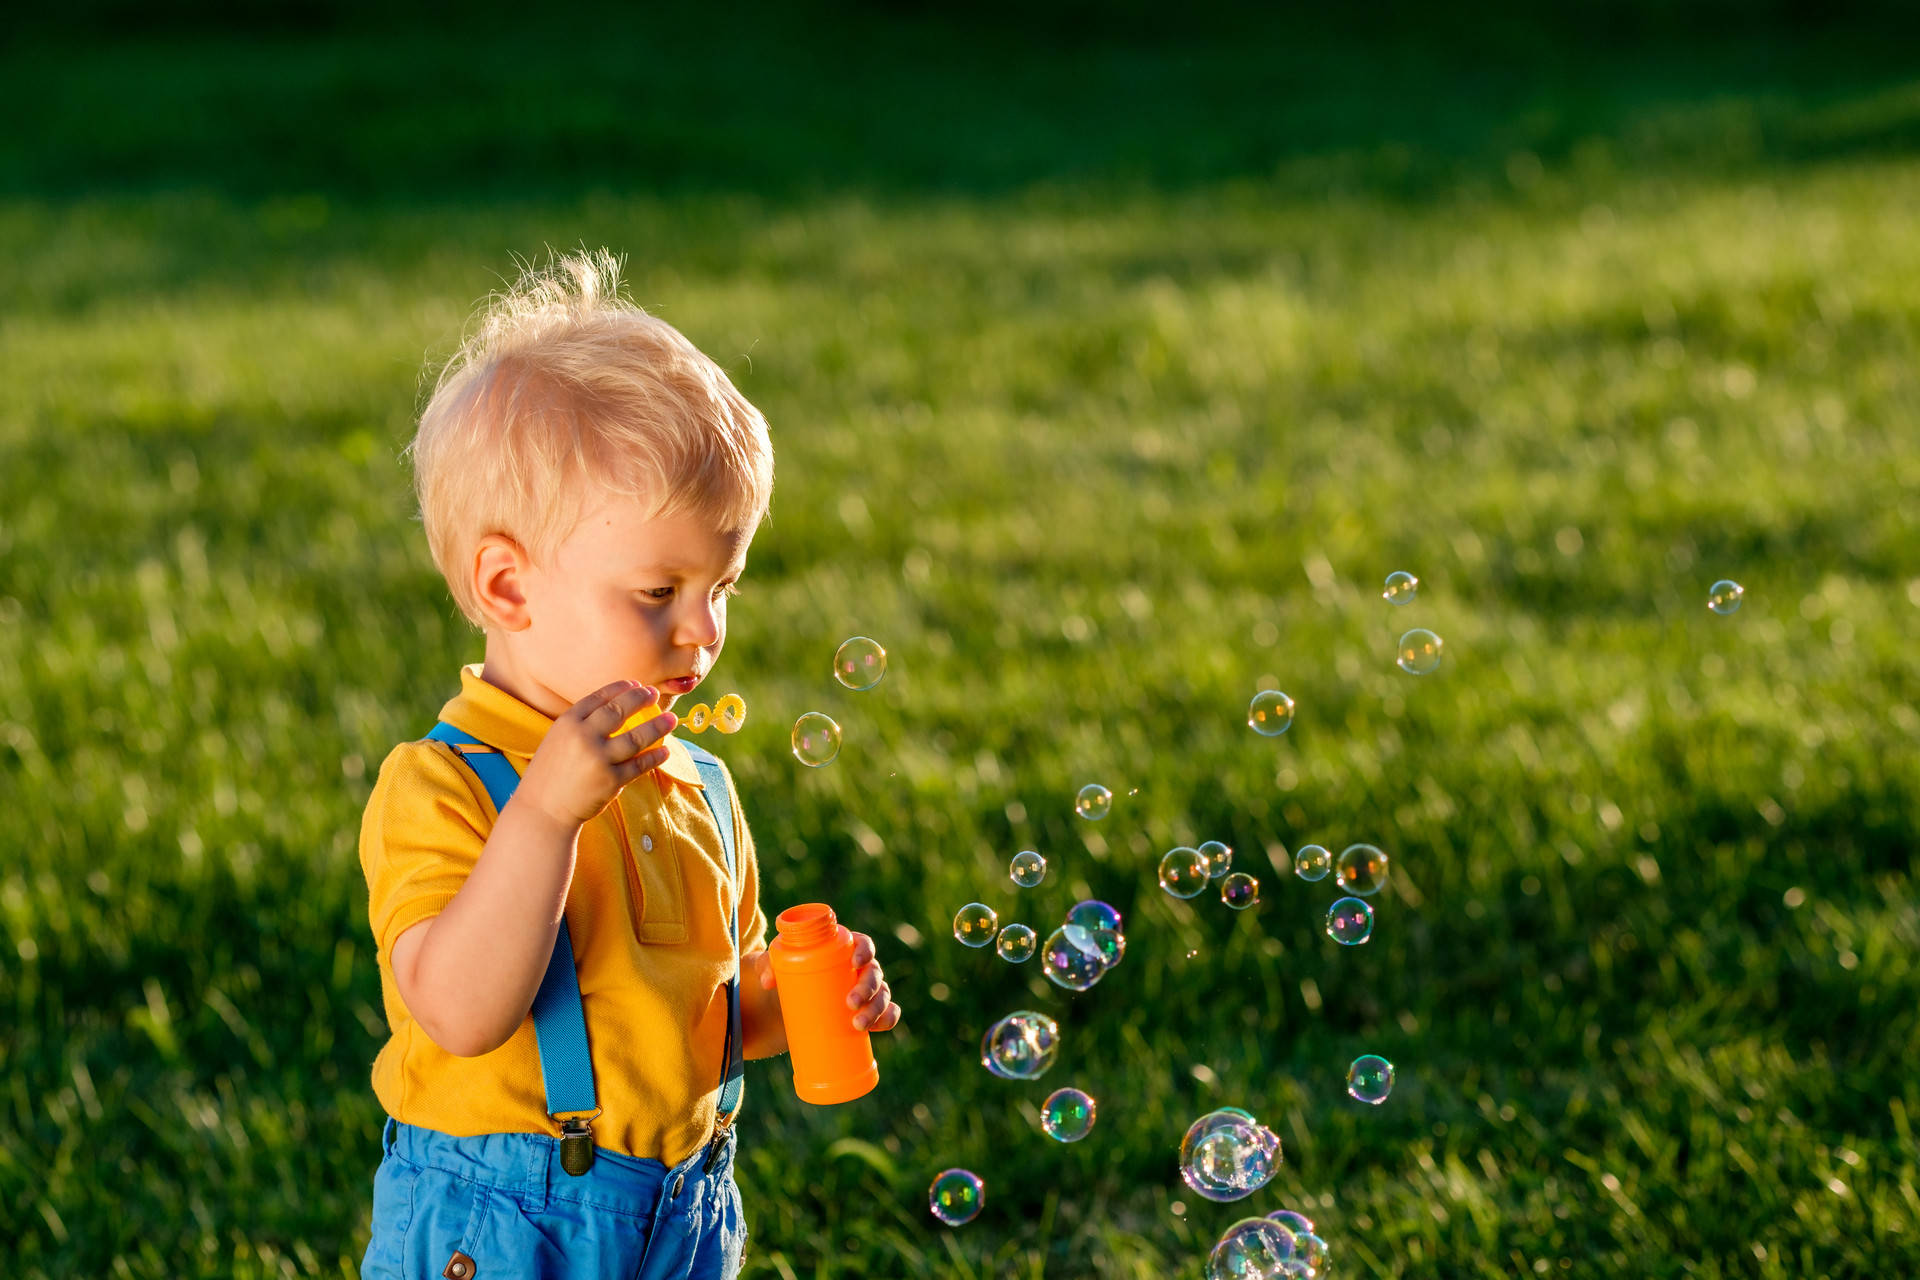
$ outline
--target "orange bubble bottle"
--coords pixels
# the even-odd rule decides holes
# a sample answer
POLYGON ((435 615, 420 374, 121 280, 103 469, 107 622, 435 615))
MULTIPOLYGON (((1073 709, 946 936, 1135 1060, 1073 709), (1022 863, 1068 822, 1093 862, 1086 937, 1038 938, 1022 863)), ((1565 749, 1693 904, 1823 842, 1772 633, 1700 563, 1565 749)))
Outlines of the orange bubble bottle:
POLYGON ((868 1033, 853 1026, 854 1011, 846 1003, 856 979, 852 935, 826 903, 806 903, 782 911, 775 921, 778 934, 768 949, 780 1003, 798 1098, 815 1105, 845 1102, 865 1095, 876 1086, 879 1074, 868 1033))

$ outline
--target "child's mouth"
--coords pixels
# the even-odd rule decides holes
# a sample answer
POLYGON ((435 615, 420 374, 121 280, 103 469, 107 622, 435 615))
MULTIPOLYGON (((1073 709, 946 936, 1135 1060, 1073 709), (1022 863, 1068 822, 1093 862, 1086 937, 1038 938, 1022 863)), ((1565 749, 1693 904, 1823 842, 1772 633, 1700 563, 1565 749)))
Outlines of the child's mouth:
POLYGON ((661 692, 671 694, 676 696, 688 693, 699 684, 702 677, 696 675, 677 678, 660 682, 657 687, 661 692))

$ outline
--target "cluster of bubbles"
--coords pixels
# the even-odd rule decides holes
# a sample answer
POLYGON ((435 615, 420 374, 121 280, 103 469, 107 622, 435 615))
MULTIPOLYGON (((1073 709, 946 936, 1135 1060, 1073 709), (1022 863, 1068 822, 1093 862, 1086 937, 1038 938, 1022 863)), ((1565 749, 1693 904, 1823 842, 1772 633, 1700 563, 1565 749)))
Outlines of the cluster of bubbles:
MULTIPOLYGON (((834 677, 843 687, 858 692, 869 691, 880 683, 887 670, 887 651, 875 640, 861 635, 844 640, 836 651, 833 662, 834 677)), ((842 730, 838 723, 822 712, 809 711, 796 718, 791 735, 791 750, 797 761, 811 768, 824 767, 836 758, 842 746, 842 730)), ((744 706, 740 706, 738 720, 730 730, 722 716, 723 699, 713 710, 716 725, 723 732, 731 732, 744 722, 744 706)))
POLYGON ((1325 1274, 1330 1259, 1327 1243, 1315 1233, 1314 1221, 1299 1212, 1282 1209, 1266 1216, 1241 1219, 1227 1228, 1210 1254, 1206 1270, 1207 1280, 1279 1280, 1284 1277, 1301 1277, 1310 1280, 1325 1274))
POLYGON ((1371 936, 1374 923, 1373 907, 1362 899, 1376 895, 1386 882, 1389 860, 1385 852, 1371 844, 1358 843, 1348 846, 1336 860, 1327 848, 1317 844, 1304 845, 1294 855, 1295 872, 1303 881, 1320 882, 1331 872, 1347 895, 1336 900, 1328 909, 1325 925, 1328 936, 1342 945, 1353 946, 1367 942, 1371 936))
POLYGON ((1059 1028, 1054 1019, 1038 1012, 1022 1010, 1005 1016, 990 1027, 982 1040, 981 1063, 994 1075, 1004 1079, 1034 1080, 1050 1069, 1057 1057, 1059 1046, 1059 1028))
POLYGON ((1206 841, 1197 848, 1178 846, 1165 853, 1159 863, 1158 878, 1160 886, 1171 896, 1185 900, 1195 898, 1214 881, 1219 880, 1221 900, 1234 909, 1246 909, 1259 901, 1259 883, 1256 877, 1244 872, 1231 872, 1233 850, 1220 841, 1206 841))
POLYGON ((1280 1138, 1242 1108, 1228 1107, 1208 1112, 1192 1123, 1182 1141, 1180 1152, 1180 1174, 1187 1186, 1210 1201, 1227 1202, 1244 1198, 1268 1183, 1283 1160, 1280 1138))
POLYGON ((1042 969, 1048 979, 1065 990, 1082 991, 1089 989, 1125 956, 1126 940, 1121 930, 1122 914, 1106 902, 1089 899, 1075 905, 1062 923, 1047 939, 1042 948, 1042 969))

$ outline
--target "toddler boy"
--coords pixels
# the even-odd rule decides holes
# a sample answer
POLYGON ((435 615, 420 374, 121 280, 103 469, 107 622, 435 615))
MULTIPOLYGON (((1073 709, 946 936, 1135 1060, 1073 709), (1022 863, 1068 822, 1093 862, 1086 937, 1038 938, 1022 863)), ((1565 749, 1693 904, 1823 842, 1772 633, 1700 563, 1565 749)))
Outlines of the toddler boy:
MULTIPOLYGON (((360 848, 391 1036, 373 1065, 372 1085, 388 1114, 362 1276, 467 1279, 514 1276, 733 1277, 747 1236, 732 1168, 741 1061, 786 1050, 767 952, 753 841, 723 764, 671 733, 673 704, 705 678, 724 646, 728 603, 771 495, 773 462, 764 417, 674 328, 619 297, 618 262, 605 252, 568 256, 529 274, 488 308, 481 326, 444 369, 409 451, 432 555, 462 612, 485 632, 484 662, 465 667, 431 734, 390 752, 366 807, 360 848)), ((900 1020, 868 937, 856 934, 858 978, 847 1012, 855 1027, 887 1031, 900 1020)))

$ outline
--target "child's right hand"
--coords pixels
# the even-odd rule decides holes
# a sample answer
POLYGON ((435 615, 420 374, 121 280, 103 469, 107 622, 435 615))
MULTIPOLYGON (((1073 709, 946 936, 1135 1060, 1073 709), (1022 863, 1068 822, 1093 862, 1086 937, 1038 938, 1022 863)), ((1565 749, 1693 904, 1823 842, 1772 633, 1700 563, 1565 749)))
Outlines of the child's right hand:
POLYGON ((662 741, 680 721, 671 712, 662 712, 625 733, 614 732, 635 713, 658 701, 656 689, 620 680, 584 698, 556 719, 535 753, 516 793, 517 802, 531 803, 559 825, 578 828, 597 815, 627 783, 663 763, 669 754, 662 741))

